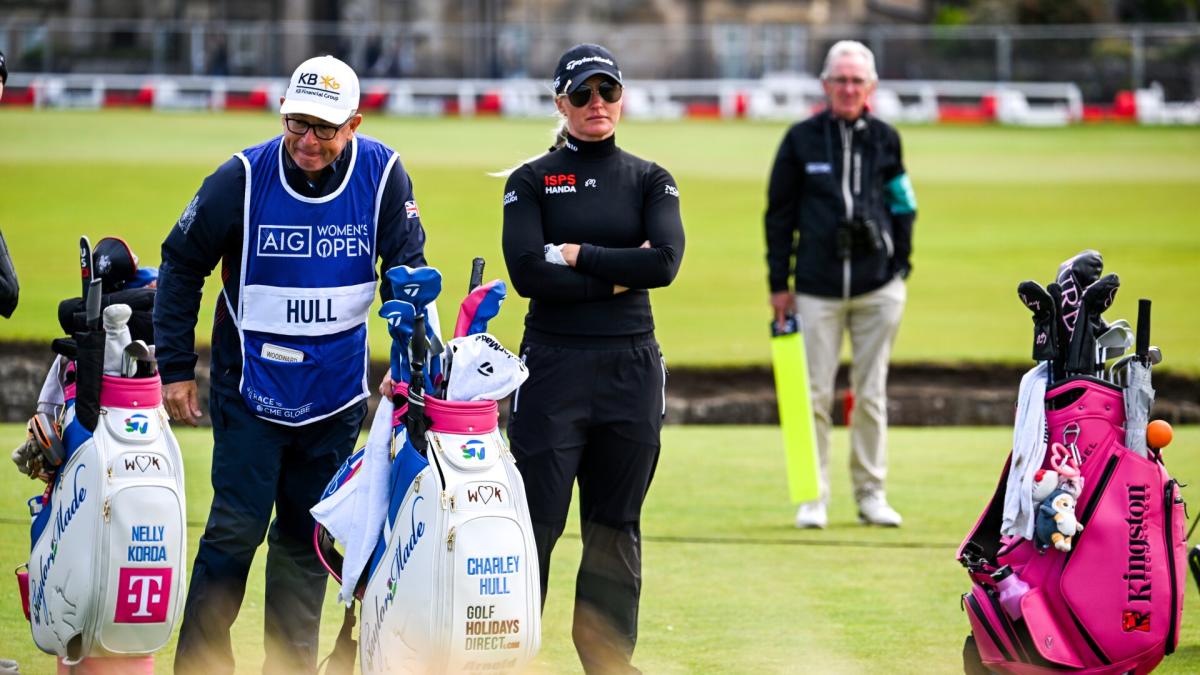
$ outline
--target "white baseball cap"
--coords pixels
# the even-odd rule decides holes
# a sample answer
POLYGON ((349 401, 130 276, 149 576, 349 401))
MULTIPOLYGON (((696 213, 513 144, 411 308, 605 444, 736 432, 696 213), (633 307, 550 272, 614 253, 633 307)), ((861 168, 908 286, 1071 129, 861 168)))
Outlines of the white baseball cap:
POLYGON ((310 58, 301 64, 293 73, 280 110, 281 114, 300 114, 314 116, 335 125, 344 124, 359 106, 360 90, 358 77, 349 65, 331 55, 310 58))

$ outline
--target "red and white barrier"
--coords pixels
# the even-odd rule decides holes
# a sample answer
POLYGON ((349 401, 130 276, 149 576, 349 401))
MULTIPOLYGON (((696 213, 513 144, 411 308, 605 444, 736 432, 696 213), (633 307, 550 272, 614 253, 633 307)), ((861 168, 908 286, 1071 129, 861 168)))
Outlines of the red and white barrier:
MULTIPOLYGON (((1126 121, 1144 124, 1200 124, 1200 102, 1167 102, 1159 85, 1134 92, 1120 92, 1112 104, 1084 104, 1079 87, 1072 83, 945 81, 886 81, 881 81, 870 106, 884 120, 909 123, 993 123, 1024 126, 1055 126, 1094 121, 1126 121)), ((285 83, 281 80, 261 78, 131 75, 55 74, 35 75, 12 74, 0 105, 63 108, 140 107, 162 110, 276 110, 285 83)), ((823 107, 824 95, 818 79, 780 73, 755 80, 638 80, 626 82, 625 114, 634 118, 657 119, 701 118, 779 120, 803 119, 823 107)), ((548 117, 555 111, 548 87, 540 80, 364 79, 361 109, 401 116, 473 116, 548 117)))

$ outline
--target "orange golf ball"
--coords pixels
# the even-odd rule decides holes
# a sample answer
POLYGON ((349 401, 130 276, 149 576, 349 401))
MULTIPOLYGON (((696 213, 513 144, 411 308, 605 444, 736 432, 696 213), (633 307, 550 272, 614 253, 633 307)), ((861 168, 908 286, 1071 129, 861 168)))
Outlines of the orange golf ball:
POLYGON ((1153 420, 1147 425, 1146 432, 1146 439, 1149 446, 1156 449, 1160 449, 1169 445, 1173 438, 1173 430, 1170 424, 1163 420, 1153 420))

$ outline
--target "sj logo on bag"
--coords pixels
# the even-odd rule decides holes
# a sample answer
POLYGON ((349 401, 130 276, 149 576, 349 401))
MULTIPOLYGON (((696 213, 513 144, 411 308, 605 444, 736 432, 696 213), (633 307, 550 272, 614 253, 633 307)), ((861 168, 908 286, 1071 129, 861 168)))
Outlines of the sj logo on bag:
POLYGON ((126 433, 136 433, 144 435, 148 432, 149 419, 146 415, 139 413, 135 413, 124 420, 126 433))
POLYGON ((114 623, 160 623, 166 621, 172 581, 172 567, 163 568, 120 568, 114 623))
POLYGON ((482 441, 473 439, 461 446, 462 454, 463 459, 472 459, 485 460, 486 445, 482 441))

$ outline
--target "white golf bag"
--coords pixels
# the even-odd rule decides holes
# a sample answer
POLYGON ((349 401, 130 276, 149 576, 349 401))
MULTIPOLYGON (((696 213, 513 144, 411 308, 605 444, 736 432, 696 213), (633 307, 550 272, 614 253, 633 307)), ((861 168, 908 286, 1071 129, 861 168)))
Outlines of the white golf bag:
POLYGON ((98 421, 91 432, 77 419, 73 385, 69 385, 61 436, 67 459, 58 468, 46 494, 31 499, 31 552, 28 564, 29 613, 34 640, 42 651, 60 656, 70 666, 87 657, 150 654, 162 648, 169 639, 183 605, 186 567, 186 530, 183 465, 180 450, 161 404, 161 381, 156 376, 136 378, 103 377, 100 385, 98 421))
MULTIPOLYGON (((410 442, 404 423, 405 406, 393 415, 391 464, 381 469, 388 472, 387 513, 361 589, 359 649, 363 673, 518 673, 534 658, 540 647, 540 594, 539 569, 522 479, 498 427, 496 401, 455 402, 431 398, 424 399, 431 427, 424 435, 428 447, 425 457, 410 442)), ((333 481, 327 495, 340 489, 367 490, 356 481, 370 481, 369 472, 349 469, 333 481)), ((403 400, 407 387, 400 385, 396 400, 403 400)), ((362 461, 356 454, 347 464, 362 461)))

